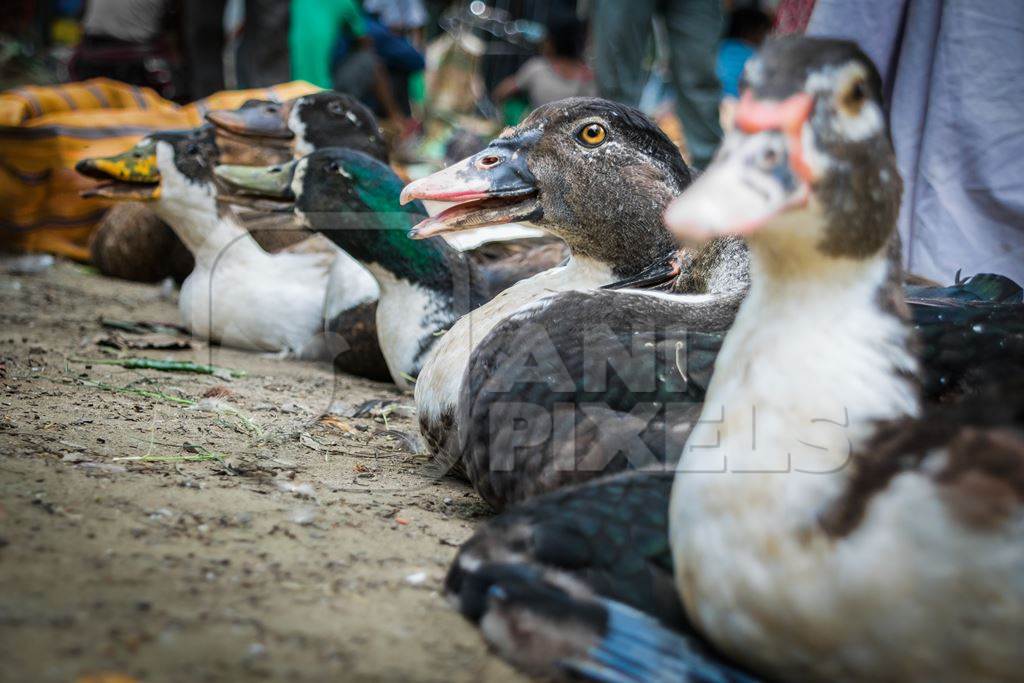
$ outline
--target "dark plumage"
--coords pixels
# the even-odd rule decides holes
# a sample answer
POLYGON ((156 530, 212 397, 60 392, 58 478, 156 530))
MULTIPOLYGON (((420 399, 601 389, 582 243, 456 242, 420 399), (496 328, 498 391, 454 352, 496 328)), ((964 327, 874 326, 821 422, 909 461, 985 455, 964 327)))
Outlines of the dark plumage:
POLYGON ((486 525, 462 546, 445 579, 445 593, 467 619, 479 624, 490 644, 520 668, 538 675, 563 679, 581 676, 601 680, 619 666, 628 666, 633 674, 645 670, 643 661, 606 661, 604 674, 586 661, 591 652, 605 646, 611 636, 635 623, 648 629, 663 629, 663 643, 677 657, 686 657, 687 667, 658 670, 655 660, 645 676, 675 681, 753 681, 713 652, 690 628, 675 590, 667 524, 673 472, 623 474, 542 496, 512 508, 486 525))
MULTIPOLYGON (((416 390, 421 429, 436 456, 448 463, 459 461, 461 422, 469 413, 457 409, 461 379, 475 345, 505 319, 517 319, 546 307, 549 295, 572 289, 594 290, 620 279, 648 280, 651 269, 663 271, 667 254, 678 252, 678 245, 666 235, 661 218, 665 205, 685 188, 693 176, 674 145, 649 119, 630 107, 596 98, 570 98, 538 108, 516 127, 506 131, 477 154, 430 177, 413 182, 403 190, 403 197, 459 202, 454 206, 416 228, 418 234, 429 235, 523 219, 564 240, 573 254, 565 269, 551 270, 525 282, 480 309, 471 322, 457 324, 424 369, 416 390)), ((530 343, 526 338, 509 344, 530 343)))
POLYGON ((91 235, 89 245, 91 262, 103 275, 141 282, 158 282, 167 277, 173 277, 179 284, 194 268, 194 257, 169 226, 165 223, 145 204, 138 202, 114 204, 104 215, 91 235))
POLYGON ((663 464, 666 453, 679 453, 689 432, 688 426, 698 416, 717 352, 741 298, 734 295, 696 306, 638 293, 602 291, 563 293, 551 299, 544 306, 503 321, 474 352, 459 403, 466 418, 461 463, 480 495, 498 509, 534 495, 625 469, 663 464))
MULTIPOLYGON (((609 473, 675 460, 700 412, 717 353, 743 295, 742 291, 699 305, 659 298, 604 290, 596 293, 569 292, 552 297, 547 303, 500 323, 474 352, 459 401, 466 419, 459 461, 481 496, 498 509, 538 494, 609 473), (573 432, 561 420, 572 414, 573 432)), ((955 286, 915 290, 920 295, 907 301, 920 340, 925 396, 934 402, 977 391, 1024 358, 1024 305, 980 300, 981 295, 1013 300, 1017 285, 999 276, 979 275, 955 286)))

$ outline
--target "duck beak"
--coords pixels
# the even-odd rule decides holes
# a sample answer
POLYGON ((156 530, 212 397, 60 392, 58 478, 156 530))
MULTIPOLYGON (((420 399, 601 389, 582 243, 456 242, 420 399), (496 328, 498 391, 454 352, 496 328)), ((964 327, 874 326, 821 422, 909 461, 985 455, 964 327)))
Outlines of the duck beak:
POLYGON ((157 199, 160 195, 160 176, 157 166, 155 141, 145 140, 126 152, 118 155, 83 159, 76 164, 76 171, 83 175, 105 181, 80 193, 83 198, 99 197, 117 200, 149 201, 157 199))
POLYGON ((536 180, 527 165, 523 143, 533 141, 522 137, 515 139, 499 139, 477 154, 432 175, 413 182, 405 187, 400 198, 402 205, 417 199, 423 200, 456 203, 437 215, 424 220, 410 231, 410 238, 421 239, 445 233, 521 221, 535 221, 542 215, 536 180))
POLYGON ((281 139, 290 139, 294 136, 288 125, 288 119, 292 106, 292 102, 282 103, 263 100, 250 100, 235 110, 215 110, 206 114, 206 119, 218 128, 233 134, 248 137, 259 137, 281 139))
POLYGON ((813 108, 814 98, 802 93, 777 103, 756 102, 748 89, 737 110, 735 131, 729 135, 711 166, 678 198, 669 205, 665 215, 666 225, 682 240, 703 241, 725 235, 749 236, 762 228, 779 215, 807 205, 814 177, 803 156, 802 131, 813 108))
POLYGON ((214 172, 222 191, 217 195, 220 201, 262 210, 277 211, 292 211, 295 199, 292 184, 298 159, 287 163, 261 167, 232 165, 219 165, 215 167, 214 172))
POLYGON ((678 250, 673 250, 634 276, 601 287, 601 289, 630 289, 634 288, 647 289, 670 289, 675 281, 681 274, 685 265, 682 252, 678 250))

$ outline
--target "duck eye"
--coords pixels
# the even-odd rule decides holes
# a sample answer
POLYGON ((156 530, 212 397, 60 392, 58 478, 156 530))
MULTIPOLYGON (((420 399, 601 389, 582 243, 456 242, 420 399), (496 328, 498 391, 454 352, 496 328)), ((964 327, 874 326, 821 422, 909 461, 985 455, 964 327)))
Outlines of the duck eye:
POLYGON ((336 102, 330 102, 327 107, 328 111, 334 114, 341 114, 343 109, 340 103, 336 102))
POLYGON ((866 86, 863 80, 858 79, 845 89, 840 99, 840 105, 849 115, 857 115, 868 96, 866 86))
POLYGON ((186 153, 190 155, 197 155, 200 151, 199 146, 195 143, 189 143, 186 148, 186 153))
POLYGON ((583 127, 577 134, 577 139, 586 146, 595 147, 601 144, 605 141, 607 135, 606 130, 601 124, 596 123, 592 123, 583 127))
POLYGON ((332 161, 327 164, 327 170, 332 173, 338 173, 340 169, 340 164, 336 161, 332 161))

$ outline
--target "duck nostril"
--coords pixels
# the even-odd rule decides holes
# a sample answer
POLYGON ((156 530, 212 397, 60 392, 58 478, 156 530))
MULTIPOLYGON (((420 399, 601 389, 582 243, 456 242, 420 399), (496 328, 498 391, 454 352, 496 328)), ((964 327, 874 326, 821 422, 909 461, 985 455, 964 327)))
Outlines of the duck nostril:
POLYGON ((501 157, 494 155, 488 155, 478 160, 478 166, 481 168, 489 168, 498 165, 501 161, 501 157))

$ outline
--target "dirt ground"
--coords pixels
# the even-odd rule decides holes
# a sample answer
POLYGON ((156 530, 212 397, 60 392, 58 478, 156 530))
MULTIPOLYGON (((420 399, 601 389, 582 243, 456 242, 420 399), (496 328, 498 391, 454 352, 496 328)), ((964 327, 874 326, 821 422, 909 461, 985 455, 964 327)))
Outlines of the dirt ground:
POLYGON ((185 350, 114 348, 100 344, 179 343, 165 333, 137 335, 104 327, 100 320, 177 322, 177 308, 169 289, 108 279, 62 261, 36 275, 0 275, 0 681, 85 681, 104 672, 144 681, 523 681, 485 648, 476 631, 447 605, 438 589, 455 550, 490 513, 466 485, 429 476, 423 456, 414 455, 411 398, 388 386, 334 373, 326 366, 201 345, 185 350), (246 377, 230 380, 214 376, 127 369, 70 360, 126 356, 192 360, 247 371, 246 377), (385 407, 363 405, 373 399, 398 399, 385 407), (124 388, 153 393, 121 393, 124 388))

